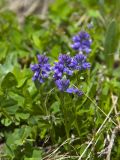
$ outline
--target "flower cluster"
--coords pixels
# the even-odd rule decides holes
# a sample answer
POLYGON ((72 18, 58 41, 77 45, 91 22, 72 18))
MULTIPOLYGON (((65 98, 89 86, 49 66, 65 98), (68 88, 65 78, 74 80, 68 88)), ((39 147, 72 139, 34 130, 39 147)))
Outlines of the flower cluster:
POLYGON ((72 59, 69 55, 63 54, 62 53, 59 57, 58 61, 59 59, 59 61, 54 64, 53 69, 54 73, 53 78, 56 80, 61 79, 63 76, 63 74, 70 75, 74 74, 73 73, 71 66, 72 60, 72 59))
POLYGON ((50 72, 54 74, 53 75, 52 77, 58 89, 63 92, 72 93, 76 94, 80 96, 82 95, 82 92, 78 89, 74 87, 70 87, 70 81, 68 78, 73 75, 73 74, 75 71, 79 71, 89 69, 91 65, 89 64, 91 63, 87 62, 87 56, 84 55, 84 53, 88 54, 91 50, 90 48, 92 40, 90 38, 89 34, 85 32, 80 32, 78 35, 74 36, 72 40, 73 40, 74 43, 70 46, 75 50, 79 52, 73 57, 67 54, 63 54, 59 55, 58 62, 55 62, 52 68, 48 62, 48 58, 47 57, 43 55, 39 55, 37 56, 38 60, 38 64, 31 65, 31 69, 34 73, 33 79, 34 81, 37 80, 41 83, 43 83, 45 79, 49 77, 50 76, 50 72))
POLYGON ((71 66, 75 69, 78 70, 82 70, 89 69, 91 65, 90 64, 90 63, 86 61, 86 57, 87 58, 85 55, 81 54, 77 54, 73 57, 71 66))
POLYGON ((73 42, 73 44, 71 46, 74 50, 79 51, 81 53, 86 53, 86 54, 90 53, 91 49, 90 46, 91 48, 92 39, 91 41, 90 35, 86 32, 82 31, 84 32, 81 32, 77 35, 72 38, 73 42))
POLYGON ((38 64, 31 65, 30 67, 31 69, 34 73, 34 75, 32 79, 33 79, 33 81, 37 80, 41 83, 43 83, 46 78, 48 78, 50 71, 50 64, 48 62, 48 57, 47 57, 43 55, 37 55, 38 60, 38 64))
POLYGON ((79 96, 81 96, 83 93, 78 89, 74 87, 69 88, 70 82, 70 80, 66 79, 60 79, 55 81, 56 85, 60 91, 66 92, 69 93, 74 93, 78 95, 79 96))

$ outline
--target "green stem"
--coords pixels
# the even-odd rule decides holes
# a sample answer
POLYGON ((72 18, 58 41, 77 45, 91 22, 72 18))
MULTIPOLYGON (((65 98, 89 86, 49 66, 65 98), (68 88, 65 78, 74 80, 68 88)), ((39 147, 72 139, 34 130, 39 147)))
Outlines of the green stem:
POLYGON ((76 102, 77 100, 75 98, 74 102, 74 106, 73 111, 75 114, 75 123, 74 123, 79 136, 80 136, 80 132, 79 125, 77 120, 76 107, 76 102))
POLYGON ((54 124, 51 116, 50 119, 50 126, 51 124, 50 131, 50 136, 53 144, 55 144, 56 143, 55 138, 55 133, 54 124))
POLYGON ((61 109, 63 114, 63 118, 64 122, 65 130, 67 138, 67 140, 70 136, 69 135, 69 130, 67 122, 67 114, 65 106, 65 98, 63 93, 62 95, 61 98, 62 96, 61 101, 61 109))

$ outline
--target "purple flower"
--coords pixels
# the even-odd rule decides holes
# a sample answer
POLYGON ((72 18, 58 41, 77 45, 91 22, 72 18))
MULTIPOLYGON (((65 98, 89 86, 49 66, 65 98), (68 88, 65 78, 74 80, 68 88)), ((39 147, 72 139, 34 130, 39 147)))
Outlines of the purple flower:
POLYGON ((53 69, 54 73, 53 77, 55 80, 60 79, 62 78, 63 74, 72 75, 73 73, 71 66, 72 59, 69 55, 63 54, 62 53, 59 57, 59 61, 56 63, 54 63, 54 65, 52 69, 53 69))
POLYGON ((54 64, 54 65, 52 69, 54 71, 53 78, 57 80, 57 79, 61 79, 63 74, 64 66, 64 65, 58 62, 57 62, 55 63, 54 64))
POLYGON ((74 93, 78 95, 79 96, 80 96, 84 93, 83 92, 76 88, 72 87, 70 88, 69 88, 65 91, 68 93, 74 93))
POLYGON ((71 57, 69 55, 65 54, 61 54, 58 59, 59 59, 59 62, 62 63, 67 67, 69 67, 69 66, 71 63, 71 57))
POLYGON ((76 50, 80 50, 81 51, 83 49, 79 47, 81 47, 81 43, 79 42, 75 42, 75 43, 71 45, 72 49, 76 50))
POLYGON ((68 89, 70 82, 70 80, 66 79, 60 79, 55 81, 56 85, 60 91, 66 91, 68 89))
POLYGON ((32 80, 34 81, 37 80, 41 83, 45 82, 44 81, 44 79, 48 78, 50 71, 50 64, 48 62, 48 57, 47 57, 43 55, 37 55, 38 60, 38 64, 34 64, 30 66, 31 69, 34 73, 32 80))
POLYGON ((88 32, 82 31, 78 33, 80 38, 83 39, 89 39, 90 37, 91 36, 87 33, 88 32))
POLYGON ((73 57, 67 54, 63 54, 59 55, 58 60, 58 62, 55 62, 53 66, 54 67, 51 67, 48 61, 50 59, 44 55, 37 55, 38 63, 39 64, 32 64, 30 67, 31 69, 34 73, 33 77, 33 81, 37 80, 41 83, 43 83, 45 80, 46 79, 50 77, 51 69, 53 72, 53 80, 54 80, 57 87, 60 91, 69 93, 70 94, 76 94, 79 96, 80 96, 84 93, 78 89, 74 87, 69 87, 70 85, 70 81, 71 80, 62 78, 64 77, 68 78, 68 76, 72 76, 75 70, 84 70, 89 69, 91 65, 87 62, 87 58, 84 54, 84 53, 88 54, 91 50, 91 45, 92 41, 89 34, 86 32, 80 32, 80 33, 72 38, 73 43, 71 46, 74 50, 78 51, 78 54, 77 54, 73 57))
POLYGON ((47 59, 49 58, 44 55, 37 55, 38 61, 40 65, 42 65, 47 64, 49 59, 47 59))
POLYGON ((86 56, 82 54, 75 54, 77 55, 73 57, 71 67, 77 70, 82 70, 89 69, 91 65, 89 65, 91 64, 86 61, 86 56))
POLYGON ((59 63, 63 64, 64 67, 63 72, 67 74, 68 75, 72 75, 73 73, 73 71, 71 69, 71 64, 72 60, 71 56, 70 56, 66 54, 61 54, 59 57, 59 63))
POLYGON ((86 54, 90 53, 91 49, 90 46, 91 48, 92 39, 91 41, 90 35, 86 32, 82 31, 84 32, 79 32, 78 35, 77 35, 72 38, 73 42, 73 44, 71 46, 73 49, 78 51, 82 53, 86 53, 86 54))
POLYGON ((73 87, 69 88, 70 80, 66 79, 60 79, 55 81, 56 85, 60 91, 66 92, 72 94, 78 94, 76 95, 81 96, 83 94, 82 91, 81 91, 78 89, 73 87))

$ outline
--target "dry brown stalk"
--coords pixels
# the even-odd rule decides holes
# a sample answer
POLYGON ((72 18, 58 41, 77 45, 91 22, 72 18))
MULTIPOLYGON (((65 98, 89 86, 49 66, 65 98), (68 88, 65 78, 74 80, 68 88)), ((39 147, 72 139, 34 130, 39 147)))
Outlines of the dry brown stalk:
POLYGON ((110 160, 111 158, 111 152, 114 145, 114 142, 117 134, 120 130, 120 126, 116 126, 112 132, 112 133, 109 145, 108 144, 107 155, 106 160, 110 160))

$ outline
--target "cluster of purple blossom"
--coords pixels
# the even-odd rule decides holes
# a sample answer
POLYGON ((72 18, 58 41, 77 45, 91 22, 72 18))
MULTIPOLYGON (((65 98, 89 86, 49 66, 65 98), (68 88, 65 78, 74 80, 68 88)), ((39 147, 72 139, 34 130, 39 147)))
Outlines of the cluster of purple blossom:
POLYGON ((51 67, 49 63, 48 62, 49 59, 47 59, 49 58, 43 55, 37 55, 38 63, 39 64, 35 64, 30 66, 32 71, 34 72, 34 75, 32 79, 33 81, 37 80, 41 83, 43 83, 46 78, 48 78, 49 74, 51 69, 50 70, 51 67))
POLYGON ((74 36, 72 40, 73 40, 73 44, 70 46, 76 51, 78 51, 78 53, 73 57, 67 54, 63 54, 59 55, 58 62, 55 62, 53 66, 51 66, 48 62, 48 57, 47 57, 44 55, 39 55, 37 56, 38 60, 38 64, 31 65, 31 70, 34 72, 33 81, 37 80, 41 83, 43 83, 47 77, 48 79, 51 74, 51 72, 53 73, 52 77, 57 87, 60 91, 70 93, 74 93, 80 96, 82 95, 82 91, 74 87, 69 87, 70 85, 70 81, 68 78, 73 75, 73 74, 76 70, 78 71, 85 70, 90 68, 90 64, 91 63, 87 62, 87 55, 91 50, 91 45, 92 41, 90 38, 89 34, 85 32, 81 32, 77 34, 79 35, 74 36), (85 55, 83 54, 87 54, 85 55))
POLYGON ((72 38, 72 39, 74 43, 70 46, 75 50, 80 52, 78 53, 84 53, 89 54, 91 50, 91 47, 90 49, 92 41, 89 34, 86 32, 79 32, 81 33, 77 33, 79 34, 77 35, 72 38))

